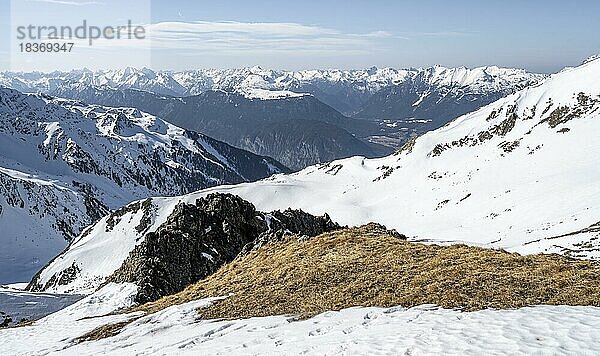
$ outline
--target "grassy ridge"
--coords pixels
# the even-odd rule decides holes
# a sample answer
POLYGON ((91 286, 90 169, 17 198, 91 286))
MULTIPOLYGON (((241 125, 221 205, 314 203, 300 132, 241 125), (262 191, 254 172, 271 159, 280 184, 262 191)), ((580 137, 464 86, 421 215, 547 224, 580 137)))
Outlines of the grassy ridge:
POLYGON ((445 308, 459 308, 466 311, 494 308, 507 309, 541 304, 562 305, 589 305, 600 306, 600 264, 572 259, 557 255, 541 255, 523 256, 502 251, 459 245, 445 247, 406 242, 374 223, 365 226, 328 233, 303 242, 291 237, 286 241, 269 244, 224 266, 213 275, 179 293, 141 306, 136 309, 152 313, 172 305, 207 297, 232 295, 227 298, 199 311, 203 318, 241 318, 283 314, 309 317, 326 311, 358 306, 375 306, 386 307, 398 305, 409 307, 424 304, 436 304, 445 308))

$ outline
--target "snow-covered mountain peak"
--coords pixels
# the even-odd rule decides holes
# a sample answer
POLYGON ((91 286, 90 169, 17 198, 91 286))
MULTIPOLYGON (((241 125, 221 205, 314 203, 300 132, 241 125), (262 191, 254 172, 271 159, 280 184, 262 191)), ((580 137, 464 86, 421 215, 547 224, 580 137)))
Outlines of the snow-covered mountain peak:
MULTIPOLYGON (((431 85, 446 87, 458 86, 459 87, 471 87, 478 90, 498 90, 504 88, 510 87, 510 83, 526 82, 532 78, 532 74, 522 69, 502 68, 495 66, 476 67, 471 69, 466 67, 449 68, 437 65, 433 67, 422 69, 416 76, 422 75, 424 80, 431 85)), ((537 79, 544 78, 538 74, 537 79)))
POLYGON ((115 108, 84 104, 79 101, 60 99, 43 94, 23 94, 15 90, 0 88, 0 232, 0 240, 4 247, 0 252, 0 278, 2 282, 28 279, 44 263, 51 258, 85 227, 108 212, 129 202, 151 196, 167 196, 178 195, 218 184, 236 183, 263 178, 287 169, 269 157, 255 155, 198 133, 182 129, 157 117, 132 108, 115 108))
POLYGON ((372 67, 364 70, 319 70, 277 71, 255 66, 249 68, 216 70, 212 69, 190 70, 177 72, 171 71, 153 71, 147 68, 139 69, 129 67, 121 70, 96 71, 91 77, 86 71, 59 72, 29 76, 19 73, 4 72, 0 76, 0 83, 10 84, 14 80, 22 80, 23 84, 32 90, 41 90, 46 89, 48 79, 58 82, 73 81, 85 82, 89 85, 108 85, 115 88, 134 88, 151 91, 161 94, 190 95, 198 94, 204 91, 214 89, 251 88, 281 90, 291 90, 304 84, 329 83, 344 83, 348 85, 358 86, 372 93, 386 86, 398 84, 421 73, 425 73, 432 78, 432 82, 447 83, 457 82, 468 85, 483 72, 487 69, 497 75, 506 75, 516 77, 529 75, 532 79, 537 77, 519 69, 484 67, 469 69, 465 67, 449 68, 438 66, 421 69, 401 69, 372 67))

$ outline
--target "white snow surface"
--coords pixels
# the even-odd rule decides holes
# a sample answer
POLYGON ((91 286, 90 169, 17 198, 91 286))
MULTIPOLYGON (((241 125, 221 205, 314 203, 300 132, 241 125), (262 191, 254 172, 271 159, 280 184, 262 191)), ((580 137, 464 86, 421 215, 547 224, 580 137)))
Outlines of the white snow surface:
POLYGON ((249 99, 268 100, 272 100, 290 98, 295 98, 304 96, 310 94, 299 93, 295 93, 291 91, 285 90, 271 90, 256 88, 244 88, 238 91, 245 97, 249 99))
POLYGON ((126 320, 135 315, 116 315, 97 317, 128 306, 135 288, 128 285, 109 285, 93 295, 28 327, 0 330, 3 355, 196 355, 200 354, 215 355, 373 355, 377 354, 450 355, 591 355, 600 353, 600 307, 537 306, 511 310, 486 310, 468 313, 425 305, 408 309, 399 307, 386 308, 358 307, 324 313, 306 320, 299 320, 290 316, 276 316, 235 320, 201 320, 197 310, 221 298, 211 298, 170 307, 156 313, 135 320, 114 337, 77 344, 73 340, 99 326, 126 320))
MULTIPOLYGON (((139 233, 136 227, 142 219, 144 214, 144 210, 138 210, 125 213, 113 229, 107 229, 107 216, 94 225, 94 228, 84 232, 69 245, 68 253, 60 254, 56 259, 40 272, 39 279, 40 284, 44 285, 55 275, 60 274, 65 268, 64 266, 76 264, 81 271, 76 279, 70 283, 62 285, 57 284, 47 289, 57 293, 91 294, 117 269, 121 266, 128 256, 130 251, 144 239, 138 239, 139 233)), ((154 232, 166 219, 177 203, 175 199, 161 198, 154 198, 155 202, 161 201, 162 203, 157 204, 158 208, 151 213, 152 224, 145 233, 154 232)))
POLYGON ((32 326, 0 330, 0 343, 3 355, 45 355, 55 353, 59 354, 63 353, 62 349, 72 344, 74 338, 81 336, 97 327, 108 323, 124 321, 130 318, 136 314, 105 316, 111 313, 133 307, 135 296, 138 288, 132 284, 116 284, 110 283, 95 293, 63 309, 37 321, 32 326))

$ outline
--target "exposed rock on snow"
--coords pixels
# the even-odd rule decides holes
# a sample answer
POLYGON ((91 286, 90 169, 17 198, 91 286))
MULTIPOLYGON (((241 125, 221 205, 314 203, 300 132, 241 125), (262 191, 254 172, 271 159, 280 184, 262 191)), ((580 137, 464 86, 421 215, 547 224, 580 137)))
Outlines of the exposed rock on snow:
POLYGON ((492 308, 507 309, 541 304, 600 306, 600 266, 589 261, 576 260, 557 255, 543 255, 523 256, 502 251, 462 245, 448 246, 427 245, 403 240, 403 236, 376 223, 355 228, 342 229, 307 239, 299 239, 293 236, 266 245, 249 254, 241 256, 217 272, 177 293, 135 309, 150 313, 159 311, 171 305, 216 296, 229 296, 200 311, 204 319, 236 319, 275 315, 295 315, 301 317, 310 317, 327 311, 338 310, 354 306, 369 306, 388 307, 396 305, 407 307, 430 304, 470 311, 492 308))
POLYGON ((597 181, 600 154, 597 138, 600 109, 595 102, 600 94, 600 60, 554 74, 539 86, 526 89, 458 119, 440 129, 422 136, 401 152, 381 159, 352 158, 312 167, 291 175, 277 175, 259 182, 213 188, 177 198, 152 199, 150 219, 139 232, 133 229, 147 219, 142 211, 128 212, 109 229, 110 219, 105 218, 82 234, 67 252, 46 268, 36 283, 44 287, 51 278, 77 263, 82 272, 72 284, 50 287, 54 291, 81 291, 99 285, 97 278, 103 279, 119 268, 144 235, 156 232, 181 201, 191 205, 199 198, 215 192, 236 194, 253 203, 262 211, 292 208, 300 208, 314 215, 329 213, 335 221, 352 226, 375 221, 402 232, 414 239, 432 242, 461 243, 494 248, 501 248, 520 253, 557 252, 583 258, 600 257, 599 232, 585 229, 598 222, 600 214, 600 186, 597 181), (566 107, 565 113, 553 114, 557 109, 566 107), (571 129, 565 133, 556 132, 565 127, 571 129))

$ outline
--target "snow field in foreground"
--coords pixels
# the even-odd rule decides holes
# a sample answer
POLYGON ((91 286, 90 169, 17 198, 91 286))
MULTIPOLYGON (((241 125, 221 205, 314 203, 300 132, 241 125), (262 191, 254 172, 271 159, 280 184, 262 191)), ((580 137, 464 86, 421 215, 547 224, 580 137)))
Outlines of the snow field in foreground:
POLYGON ((196 355, 200 353, 215 355, 246 354, 270 355, 277 354, 293 355, 298 354, 332 355, 343 354, 442 354, 471 355, 494 354, 580 355, 600 353, 600 307, 537 306, 513 310, 488 310, 466 313, 425 305, 412 308, 351 308, 336 312, 327 312, 310 319, 298 321, 291 316, 277 316, 226 321, 200 320, 196 310, 211 303, 215 298, 196 301, 165 309, 157 313, 140 318, 127 326, 115 337, 75 345, 72 340, 99 326, 129 319, 126 315, 107 316, 90 319, 81 319, 90 316, 99 316, 130 305, 136 290, 135 286, 110 284, 96 293, 65 309, 43 319, 28 327, 0 330, 0 339, 4 355, 34 354, 39 355, 90 355, 99 354, 120 355, 127 354, 150 355, 159 354, 178 355, 185 354, 196 355))

